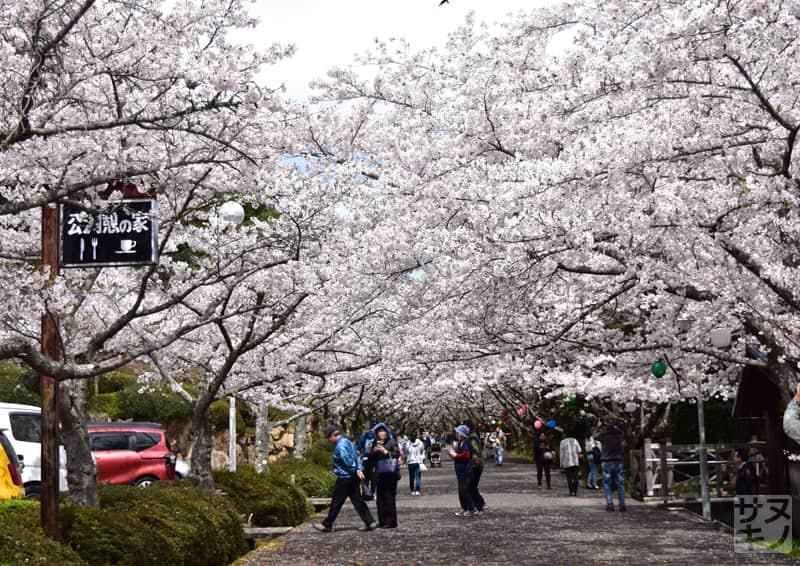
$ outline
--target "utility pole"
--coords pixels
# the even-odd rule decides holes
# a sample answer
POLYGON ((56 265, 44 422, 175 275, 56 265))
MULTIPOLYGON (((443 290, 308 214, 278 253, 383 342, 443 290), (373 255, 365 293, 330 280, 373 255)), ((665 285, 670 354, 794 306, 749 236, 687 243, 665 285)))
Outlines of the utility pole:
MULTIPOLYGON (((53 539, 58 538, 59 463, 59 384, 52 376, 40 375, 41 413, 41 525, 45 534, 53 539)), ((43 205, 41 226, 42 238, 42 259, 43 267, 49 267, 50 282, 54 282, 59 270, 58 246, 59 222, 59 211, 56 203, 43 205)), ((42 352, 48 359, 59 360, 61 356, 61 348, 59 336, 59 322, 57 313, 46 312, 42 315, 41 334, 41 344, 42 352)))

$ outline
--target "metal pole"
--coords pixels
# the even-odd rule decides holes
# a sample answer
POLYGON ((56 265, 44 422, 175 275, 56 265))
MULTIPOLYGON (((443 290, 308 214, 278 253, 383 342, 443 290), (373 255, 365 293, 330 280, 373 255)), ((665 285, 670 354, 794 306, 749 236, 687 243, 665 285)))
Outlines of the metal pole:
POLYGON ((702 511, 703 519, 707 521, 711 521, 711 514, 709 485, 708 463, 705 433, 704 410, 704 401, 703 401, 702 393, 697 396, 699 439, 699 458, 702 506, 702 511))
POLYGON ((229 469, 232 471, 236 471, 237 466, 236 447, 236 412, 235 397, 231 396, 230 398, 229 415, 229 469))
MULTIPOLYGON (((58 538, 59 465, 59 420, 58 416, 59 392, 58 382, 50 376, 40 375, 41 413, 41 466, 40 509, 42 529, 46 535, 52 538, 58 538)), ((54 202, 42 208, 42 265, 50 267, 50 282, 54 280, 58 273, 59 266, 58 255, 58 208, 54 202)), ((58 360, 61 356, 57 314, 46 312, 42 315, 41 336, 42 353, 51 360, 58 360)))

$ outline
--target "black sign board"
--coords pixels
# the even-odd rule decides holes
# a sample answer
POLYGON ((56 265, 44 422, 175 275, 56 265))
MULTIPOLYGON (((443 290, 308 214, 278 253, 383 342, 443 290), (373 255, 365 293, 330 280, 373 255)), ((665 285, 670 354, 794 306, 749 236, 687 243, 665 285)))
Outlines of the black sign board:
POLYGON ((60 266, 65 267, 88 267, 123 266, 151 264, 157 261, 157 225, 152 215, 155 205, 155 199, 123 199, 109 204, 107 210, 90 212, 69 204, 62 204, 60 218, 60 266))

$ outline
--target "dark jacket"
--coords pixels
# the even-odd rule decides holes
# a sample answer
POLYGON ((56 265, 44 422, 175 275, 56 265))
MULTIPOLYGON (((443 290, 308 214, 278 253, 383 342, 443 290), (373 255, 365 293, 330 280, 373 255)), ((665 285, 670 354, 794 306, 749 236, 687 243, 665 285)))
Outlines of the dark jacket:
POLYGON ((551 451, 552 449, 547 438, 543 441, 536 437, 534 444, 534 458, 537 463, 541 463, 552 462, 545 459, 543 454, 547 451, 551 451))
POLYGON ((612 424, 601 429, 595 429, 593 432, 593 438, 601 443, 601 461, 623 460, 622 443, 624 432, 612 424))
POLYGON ((739 468, 737 472, 735 489, 736 495, 757 495, 757 478, 754 467, 750 462, 744 462, 739 468))
MULTIPOLYGON (((388 451, 387 455, 381 452, 375 452, 375 447, 381 445, 381 442, 376 438, 373 448, 373 452, 368 456, 368 466, 377 472, 377 461, 385 459, 398 459, 400 455, 399 447, 394 437, 388 437, 383 444, 383 447, 388 451)), ((399 468, 397 473, 399 474, 399 468)))
POLYGON ((458 445, 455 450, 454 465, 457 478, 462 479, 469 477, 472 472, 472 451, 468 439, 463 439, 458 445))
POLYGON ((481 446, 481 442, 480 438, 477 434, 473 432, 469 436, 470 447, 472 451, 472 468, 478 470, 482 470, 484 465, 482 455, 481 446))

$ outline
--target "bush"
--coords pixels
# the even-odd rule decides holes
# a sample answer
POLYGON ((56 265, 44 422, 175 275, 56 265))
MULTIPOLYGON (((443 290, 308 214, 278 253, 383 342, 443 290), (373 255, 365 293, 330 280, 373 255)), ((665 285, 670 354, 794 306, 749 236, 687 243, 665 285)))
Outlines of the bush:
MULTIPOLYGON (((227 399, 220 399, 212 402, 210 409, 210 419, 214 430, 228 430, 229 426, 229 413, 230 401, 227 399)), ((239 408, 239 403, 237 403, 236 410, 236 414, 237 424, 236 422, 237 431, 244 431, 246 426, 242 413, 239 408)))
POLYGON ((228 564, 247 551, 239 514, 231 503, 225 498, 210 492, 198 489, 185 482, 158 482, 145 489, 129 486, 104 484, 100 486, 100 508, 85 507, 72 504, 65 505, 61 513, 62 540, 69 545, 89 564, 153 565, 173 564, 189 566, 222 565, 228 564))
POLYGON ((105 394, 119 392, 126 388, 135 386, 137 382, 137 378, 136 374, 129 370, 127 371, 121 371, 105 374, 100 377, 98 383, 98 392, 101 394, 105 394))
POLYGON ((307 497, 331 497, 336 479, 331 470, 331 465, 323 466, 309 461, 296 459, 291 457, 285 457, 279 459, 269 467, 269 476, 284 483, 290 483, 291 476, 295 475, 295 485, 304 492, 307 497))
POLYGON ((309 449, 307 455, 309 461, 322 466, 332 467, 333 445, 329 442, 325 440, 321 440, 313 443, 309 449))
POLYGON ((14 403, 18 403, 39 406, 41 402, 39 394, 30 390, 20 382, 20 378, 24 371, 23 368, 10 363, 0 363, 0 402, 14 403))
POLYGON ((140 421, 168 422, 190 418, 192 414, 191 405, 180 396, 172 391, 165 385, 158 385, 151 387, 147 387, 134 383, 119 391, 99 394, 90 399, 88 406, 90 412, 106 414, 111 420, 129 419, 140 421))
POLYGON ((214 470, 214 479, 218 487, 227 493, 241 514, 248 517, 252 514, 252 523, 257 526, 265 527, 276 526, 294 526, 304 521, 313 510, 305 494, 301 489, 270 474, 258 474, 252 465, 240 465, 235 472, 224 470, 214 470))
POLYGON ((0 564, 60 564, 83 565, 87 564, 71 548, 45 536, 40 526, 40 507, 38 501, 24 500, 5 500, 0 502, 0 564))

